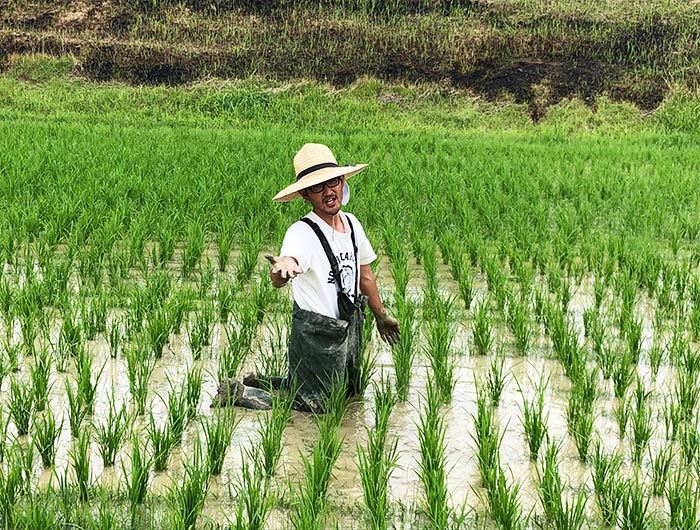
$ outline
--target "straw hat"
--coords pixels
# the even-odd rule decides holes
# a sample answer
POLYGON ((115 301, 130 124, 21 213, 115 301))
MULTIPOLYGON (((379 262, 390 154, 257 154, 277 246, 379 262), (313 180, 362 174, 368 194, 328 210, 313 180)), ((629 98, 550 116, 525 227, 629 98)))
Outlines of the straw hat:
POLYGON ((296 182, 280 191, 273 199, 274 201, 283 202, 292 200, 300 196, 299 191, 309 187, 343 175, 347 179, 366 168, 369 164, 363 164, 343 166, 339 166, 331 150, 326 145, 308 143, 303 146, 294 157, 294 164, 296 176, 296 182))

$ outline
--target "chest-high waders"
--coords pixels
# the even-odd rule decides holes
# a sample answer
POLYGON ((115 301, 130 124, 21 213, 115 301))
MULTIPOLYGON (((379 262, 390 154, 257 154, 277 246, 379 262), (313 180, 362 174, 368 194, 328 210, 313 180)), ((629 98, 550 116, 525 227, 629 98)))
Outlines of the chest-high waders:
POLYGON ((290 334, 288 355, 289 365, 289 387, 296 390, 295 409, 315 412, 324 412, 326 397, 333 386, 347 378, 348 396, 355 395, 358 391, 361 347, 364 312, 367 298, 357 292, 360 273, 358 265, 358 251, 352 224, 346 216, 350 231, 354 254, 355 277, 354 288, 354 302, 342 289, 340 270, 338 263, 325 236, 317 224, 307 218, 300 219, 311 227, 319 239, 330 264, 333 278, 336 285, 339 315, 337 319, 302 309, 294 303, 292 327, 290 334))

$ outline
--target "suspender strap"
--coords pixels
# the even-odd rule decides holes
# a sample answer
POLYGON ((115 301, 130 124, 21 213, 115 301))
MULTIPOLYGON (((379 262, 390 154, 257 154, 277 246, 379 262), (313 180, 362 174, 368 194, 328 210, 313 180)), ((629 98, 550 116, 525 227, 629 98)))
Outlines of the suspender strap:
MULTIPOLYGON (((342 286, 338 262, 331 249, 327 239, 317 224, 313 221, 305 217, 300 219, 301 221, 310 226, 318 238, 326 255, 331 267, 331 271, 338 291, 342 290, 342 286)), ((359 274, 357 266, 357 255, 358 251, 352 224, 347 216, 346 217, 350 230, 353 247, 354 255, 356 276, 359 274)), ((354 296, 357 297, 357 282, 358 278, 356 277, 355 282, 354 296)))

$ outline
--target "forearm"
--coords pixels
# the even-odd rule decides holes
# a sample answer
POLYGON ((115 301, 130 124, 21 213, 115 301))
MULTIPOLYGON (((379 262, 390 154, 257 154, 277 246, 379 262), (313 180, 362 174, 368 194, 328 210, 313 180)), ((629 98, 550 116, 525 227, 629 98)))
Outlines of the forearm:
POLYGON ((360 281, 360 289, 361 293, 368 297, 368 305, 375 317, 387 314, 383 304, 381 297, 379 293, 375 277, 369 266, 363 266, 360 281))

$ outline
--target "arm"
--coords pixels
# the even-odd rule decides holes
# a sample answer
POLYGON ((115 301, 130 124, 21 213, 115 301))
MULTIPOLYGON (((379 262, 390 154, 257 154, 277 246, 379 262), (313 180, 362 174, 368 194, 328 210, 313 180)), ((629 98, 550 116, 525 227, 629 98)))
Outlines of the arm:
POLYGON ((395 344, 399 338, 400 330, 398 321, 389 315, 384 307, 377 288, 376 279, 369 265, 360 265, 360 291, 368 297, 368 305, 374 316, 376 321, 377 328, 382 339, 390 344, 395 344))

